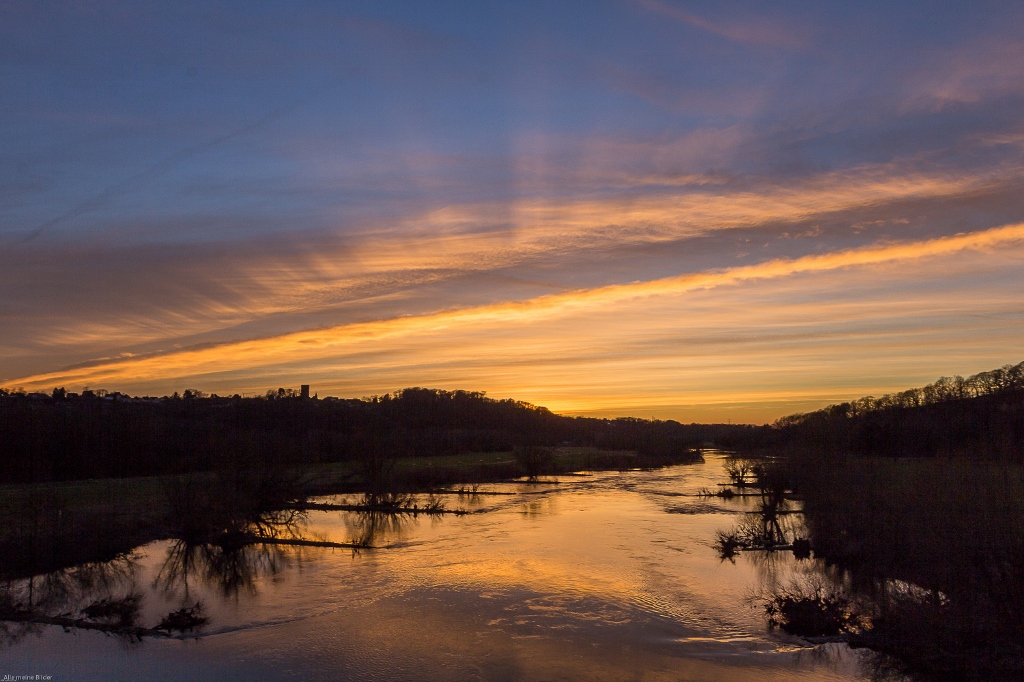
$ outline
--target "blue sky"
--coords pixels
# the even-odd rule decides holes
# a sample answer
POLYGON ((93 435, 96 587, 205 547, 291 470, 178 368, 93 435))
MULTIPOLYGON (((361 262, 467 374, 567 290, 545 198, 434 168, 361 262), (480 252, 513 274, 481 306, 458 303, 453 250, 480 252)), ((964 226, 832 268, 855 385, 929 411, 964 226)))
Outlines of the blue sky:
POLYGON ((150 393, 195 388, 231 393, 312 382, 323 394, 366 395, 416 385, 482 390, 583 413, 761 421, 792 411, 1021 360, 1023 244, 1011 227, 1023 221, 1024 7, 1013 3, 699 3, 637 0, 577 3, 0 3, 0 234, 0 384, 33 388, 63 384, 150 393), (754 267, 738 282, 622 298, 587 313, 573 301, 605 300, 593 292, 687 276, 705 278, 754 267), (305 332, 347 339, 361 324, 398 325, 365 348, 324 342, 309 354, 285 341, 305 332), (546 311, 556 295, 560 312, 502 319, 512 305, 546 311), (841 265, 807 274, 806 259, 829 254, 841 265), (227 362, 252 343, 262 344, 258 362, 227 362), (437 316, 488 312, 464 329, 437 316), (224 362, 189 364, 198 348, 224 362), (896 249, 880 261, 850 254, 896 249), (957 234, 977 235, 973 241, 943 242, 957 234))

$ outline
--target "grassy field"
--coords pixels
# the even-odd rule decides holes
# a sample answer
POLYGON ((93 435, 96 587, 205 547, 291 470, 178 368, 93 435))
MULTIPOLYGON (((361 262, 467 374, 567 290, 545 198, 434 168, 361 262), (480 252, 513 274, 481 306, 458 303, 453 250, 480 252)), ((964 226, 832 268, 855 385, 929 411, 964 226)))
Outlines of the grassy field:
MULTIPOLYGON (((436 487, 457 484, 512 479, 526 475, 514 452, 506 452, 468 453, 431 457, 403 458, 395 461, 392 473, 397 487, 409 490, 426 490, 436 487)), ((642 464, 634 451, 605 450, 589 447, 566 447, 552 448, 543 473, 555 475, 587 470, 600 470, 633 468, 642 464)), ((359 463, 354 462, 342 462, 311 467, 307 475, 313 489, 318 493, 349 491, 360 489, 359 463)))
MULTIPOLYGON (((0 565, 0 578, 23 577, 87 561, 103 561, 152 540, 182 535, 190 519, 219 508, 221 522, 235 515, 251 515, 261 509, 279 509, 304 496, 367 491, 367 467, 363 461, 309 465, 299 469, 246 467, 176 476, 99 479, 38 484, 0 486, 0 556, 17 557, 0 565), (268 488, 276 491, 267 497, 268 488)), ((657 460, 639 457, 635 452, 578 447, 532 449, 533 460, 527 461, 523 452, 464 453, 457 455, 386 460, 382 492, 427 492, 451 485, 517 479, 529 473, 555 475, 587 470, 610 470, 662 465, 693 460, 684 453, 657 460)))
MULTIPOLYGON (((96 479, 38 484, 0 486, 0 509, 9 511, 27 504, 58 503, 65 509, 105 509, 115 504, 123 513, 141 516, 158 516, 165 513, 167 488, 178 476, 156 476, 119 479, 96 479)), ((480 482, 515 478, 522 475, 513 451, 478 453, 472 452, 432 457, 401 458, 394 461, 394 473, 398 483, 429 483, 435 478, 440 485, 461 482, 480 482)), ((566 446, 552 449, 550 465, 545 473, 564 474, 577 471, 633 468, 642 465, 635 452, 631 451, 566 446)), ((348 491, 359 488, 359 462, 347 461, 305 466, 298 474, 319 492, 338 489, 348 491)), ((190 474, 198 479, 213 479, 213 473, 190 474)))

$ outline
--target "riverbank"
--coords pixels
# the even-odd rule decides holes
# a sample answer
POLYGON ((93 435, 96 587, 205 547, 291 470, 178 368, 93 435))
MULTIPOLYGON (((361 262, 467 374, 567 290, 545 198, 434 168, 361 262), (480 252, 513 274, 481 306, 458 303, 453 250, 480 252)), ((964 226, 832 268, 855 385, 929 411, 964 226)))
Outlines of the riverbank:
MULTIPOLYGON (((117 574, 122 582, 92 580, 93 590, 72 592, 73 601, 44 602, 42 612, 77 614, 97 601, 142 593, 139 625, 154 628, 169 613, 201 602, 208 625, 191 634, 148 637, 140 644, 126 647, 119 638, 92 631, 65 633, 60 626, 42 625, 1 650, 9 666, 71 679, 293 679, 300 663, 305 674, 328 679, 593 679, 824 680, 848 682, 859 679, 856 656, 840 645, 824 647, 827 657, 767 632, 759 613, 746 604, 745 595, 761 581, 764 566, 754 552, 722 563, 709 546, 715 529, 729 524, 750 507, 748 498, 705 500, 698 493, 721 480, 721 455, 709 452, 704 464, 572 476, 480 485, 476 493, 443 495, 451 507, 472 511, 467 515, 389 515, 336 510, 310 511, 300 529, 304 537, 343 543, 374 533, 373 551, 258 544, 235 549, 167 541, 137 547, 128 561, 61 572, 76 586, 90 576, 117 574)), ((771 564, 782 580, 797 563, 789 553, 771 564)), ((52 574, 35 579, 37 600, 56 582, 52 574)), ((16 581, 16 597, 24 603, 29 581, 16 581)), ((338 505, 358 494, 323 501, 338 505)))
POLYGON ((893 671, 916 678, 989 679, 1017 679, 1024 674, 1024 466, 1015 463, 957 459, 896 459, 875 457, 828 462, 827 466, 793 462, 794 482, 802 493, 804 520, 815 556, 831 566, 826 594, 844 601, 864 626, 848 640, 886 655, 878 661, 893 671))
MULTIPOLYGON (((0 486, 0 554, 8 557, 0 573, 1 579, 18 579, 85 562, 106 561, 145 543, 196 532, 197 525, 210 526, 210 508, 219 505, 217 523, 231 522, 235 511, 243 523, 247 516, 283 508, 286 504, 314 496, 367 491, 368 477, 366 462, 351 461, 266 471, 254 470, 206 472, 179 476, 112 478, 38 484, 0 486), (279 485, 279 489, 267 494, 268 483, 279 485)), ((700 460, 699 452, 685 451, 658 457, 642 456, 633 451, 568 446, 544 449, 538 465, 536 458, 525 458, 521 452, 466 453, 452 456, 397 458, 385 462, 384 479, 370 482, 390 493, 428 492, 444 487, 518 479, 533 474, 564 475, 579 471, 618 470, 655 467, 700 460)))

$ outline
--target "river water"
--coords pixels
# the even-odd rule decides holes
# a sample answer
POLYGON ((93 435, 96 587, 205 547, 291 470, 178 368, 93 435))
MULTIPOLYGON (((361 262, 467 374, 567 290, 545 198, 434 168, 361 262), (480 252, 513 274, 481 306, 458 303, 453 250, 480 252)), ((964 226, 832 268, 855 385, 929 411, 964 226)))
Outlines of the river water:
POLYGON ((210 620, 196 637, 150 638, 134 643, 100 633, 39 626, 0 648, 0 675, 51 675, 53 680, 561 680, 864 680, 860 657, 843 645, 812 646, 768 629, 750 597, 773 580, 782 583, 813 568, 811 560, 798 561, 789 553, 746 552, 723 562, 713 548, 715 530, 731 528, 753 504, 749 498, 701 498, 697 493, 722 481, 722 456, 711 452, 704 463, 649 471, 601 472, 530 483, 481 484, 477 495, 445 495, 446 506, 479 511, 465 516, 374 517, 347 512, 310 512, 302 528, 303 537, 343 542, 364 537, 378 549, 353 550, 309 547, 252 547, 230 556, 215 553, 180 555, 167 540, 142 547, 123 566, 87 580, 91 589, 140 592, 144 625, 155 625, 166 612, 201 601, 210 620))

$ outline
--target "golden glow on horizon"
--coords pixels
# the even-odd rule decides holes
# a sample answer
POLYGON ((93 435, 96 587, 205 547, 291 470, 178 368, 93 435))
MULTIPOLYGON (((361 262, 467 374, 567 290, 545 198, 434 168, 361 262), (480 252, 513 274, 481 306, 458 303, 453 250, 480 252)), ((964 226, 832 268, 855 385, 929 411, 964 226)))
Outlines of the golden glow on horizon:
POLYGON ((254 389, 310 382, 324 394, 363 395, 415 385, 486 389, 492 394, 519 398, 567 412, 590 412, 617 409, 643 415, 650 406, 744 404, 748 407, 721 411, 755 420, 770 419, 790 410, 778 406, 817 400, 824 402, 861 395, 868 358, 882 377, 890 367, 921 361, 925 378, 934 379, 927 358, 965 357, 981 369, 1016 358, 986 358, 994 346, 1024 354, 1019 309, 1022 291, 985 288, 985 276, 1020 272, 1024 262, 1024 223, 938 239, 891 244, 539 297, 534 299, 353 324, 149 356, 117 359, 84 367, 26 377, 7 383, 32 389, 87 385, 121 389, 169 384, 225 391, 254 389), (975 314, 993 317, 981 338, 975 314))
POLYGON ((579 17, 542 16, 503 2, 481 15, 375 9, 289 14, 248 12, 228 43, 195 11, 136 17, 70 2, 62 11, 17 11, 5 64, 19 75, 0 82, 17 105, 7 112, 8 172, 0 175, 0 387, 34 390, 97 388, 158 396, 188 389, 251 395, 311 383, 320 395, 360 397, 417 385, 488 392, 572 413, 759 421, 843 399, 926 383, 943 374, 968 374, 1024 359, 1024 127, 1015 112, 1024 90, 1024 5, 1002 2, 997 11, 930 13, 904 8, 878 22, 870 8, 839 17, 801 7, 734 12, 673 0, 628 0, 579 17), (200 49, 203 63, 181 75, 200 49))

